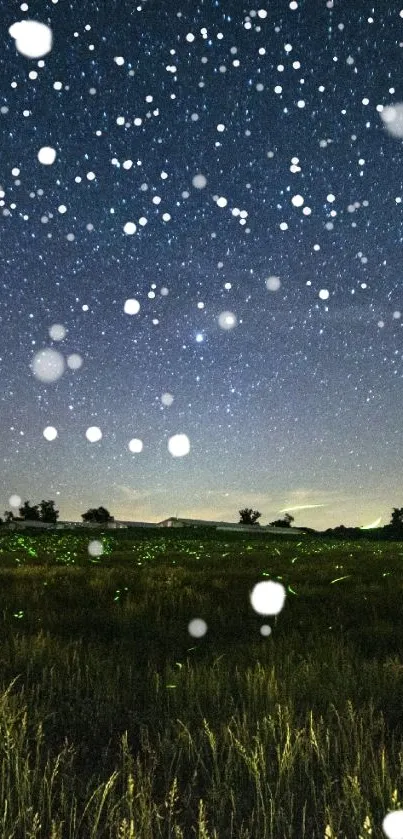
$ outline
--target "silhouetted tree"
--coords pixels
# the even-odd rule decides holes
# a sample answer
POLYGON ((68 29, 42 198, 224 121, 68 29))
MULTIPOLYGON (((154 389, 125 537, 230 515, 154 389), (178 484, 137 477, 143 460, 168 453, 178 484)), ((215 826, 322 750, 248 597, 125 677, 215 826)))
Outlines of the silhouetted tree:
POLYGON ((403 508, 398 508, 394 507, 393 510, 389 527, 392 530, 401 533, 403 532, 403 508))
POLYGON ((25 501, 22 507, 19 508, 19 513, 24 520, 40 521, 40 515, 38 505, 30 505, 29 501, 25 501))
POLYGON ((295 518, 290 515, 291 514, 286 513, 283 519, 280 519, 270 522, 270 526, 281 527, 291 527, 291 522, 293 522, 295 518))
POLYGON ((239 511, 240 517, 240 524, 253 525, 257 523, 257 519, 261 517, 261 513, 257 511, 253 511, 252 508, 245 508, 239 511))
POLYGON ((10 523, 14 521, 14 516, 12 512, 7 510, 4 512, 5 519, 5 523, 10 523))
POLYGON ((55 502, 52 500, 47 500, 49 501, 42 500, 40 504, 40 517, 41 521, 49 523, 56 523, 59 516, 59 511, 55 507, 55 502))
POLYGON ((102 506, 96 508, 90 508, 86 513, 82 514, 83 521, 87 522, 106 523, 114 521, 114 517, 110 515, 108 510, 102 506))

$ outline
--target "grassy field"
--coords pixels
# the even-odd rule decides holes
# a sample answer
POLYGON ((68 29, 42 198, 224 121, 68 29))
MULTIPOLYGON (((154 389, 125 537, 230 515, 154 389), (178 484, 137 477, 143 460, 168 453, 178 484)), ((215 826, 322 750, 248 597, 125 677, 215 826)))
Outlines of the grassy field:
POLYGON ((383 837, 382 820, 389 810, 400 809, 403 786, 403 543, 325 541, 307 536, 290 538, 231 533, 134 531, 11 533, 0 531, 0 839, 215 839, 362 839, 383 837), (257 615, 248 599, 253 586, 266 578, 282 582, 287 594, 283 611, 276 617, 257 615), (194 617, 205 619, 208 629, 202 638, 191 637, 187 626, 194 617), (102 542, 103 554, 91 557, 87 547, 94 538, 102 542), (270 636, 261 635, 262 624, 272 627, 270 636))

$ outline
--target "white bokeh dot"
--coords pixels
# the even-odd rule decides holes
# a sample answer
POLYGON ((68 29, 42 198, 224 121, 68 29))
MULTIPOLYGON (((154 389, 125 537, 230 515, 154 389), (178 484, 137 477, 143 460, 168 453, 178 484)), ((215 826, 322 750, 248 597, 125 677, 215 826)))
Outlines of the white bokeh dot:
POLYGON ((44 165, 49 165, 53 164, 56 158, 56 153, 55 149, 49 146, 44 146, 39 149, 37 156, 40 163, 44 165))
POLYGON ((396 810, 388 813, 384 818, 382 823, 382 827, 384 832, 389 839, 403 839, 403 810, 396 810))
POLYGON ((266 286, 269 291, 276 291, 280 288, 281 284, 280 278, 277 276, 269 276, 266 280, 266 286))
POLYGON ((63 340, 66 335, 66 328, 61 324, 53 324, 49 329, 49 334, 52 340, 59 341, 63 340))
POLYGON ((130 221, 125 224, 123 229, 125 234, 128 235, 132 235, 135 233, 137 228, 135 223, 130 221))
POLYGON ((199 173, 193 177, 192 182, 193 186, 198 189, 203 189, 207 184, 207 179, 203 174, 199 173))
POLYGON ((41 381, 46 382, 50 382, 58 380, 62 375, 65 369, 65 362, 61 353, 51 348, 45 348, 36 353, 31 363, 31 368, 35 377, 41 381))
POLYGON ((285 600, 286 594, 284 586, 277 582, 269 580, 260 582, 255 585, 250 595, 250 600, 252 607, 258 614, 267 615, 276 615, 282 610, 285 600))
POLYGON ((140 439, 136 438, 134 438, 129 441, 128 446, 129 450, 133 453, 140 453, 143 449, 143 443, 140 439))
POLYGON ((125 301, 124 306, 124 312, 129 315, 134 315, 138 313, 140 309, 140 305, 138 301, 135 299, 130 298, 125 301))
POLYGON ((384 106, 380 114, 383 123, 385 128, 390 135, 397 138, 403 138, 403 103, 396 103, 392 106, 384 106))
POLYGON ((57 429, 55 427, 51 426, 47 426, 43 431, 43 435, 46 440, 48 441, 52 441, 56 439, 58 435, 57 429))
POLYGON ((164 406, 169 406, 173 404, 174 398, 171 393, 166 392, 164 393, 163 393, 161 397, 161 401, 164 406))
POLYGON ((12 508, 18 508, 22 505, 22 501, 21 497, 17 494, 12 494, 9 498, 9 503, 12 508))
POLYGON ((39 58, 47 54, 52 49, 52 30, 46 25, 38 21, 32 20, 24 20, 11 25, 8 30, 9 34, 15 39, 18 52, 29 58, 39 58))
POLYGON ((203 619, 195 618, 189 622, 188 627, 188 631, 191 636, 197 638, 203 637, 207 631, 207 623, 203 619))
POLYGON ((82 365, 83 364, 83 360, 81 356, 77 353, 71 353, 67 358, 67 365, 70 369, 75 370, 79 369, 82 365))
POLYGON ((103 554, 103 543, 98 540, 92 540, 88 545, 88 553, 92 556, 99 556, 103 554))
POLYGON ((95 426, 92 426, 86 429, 85 435, 88 441, 92 443, 93 442, 98 442, 102 437, 102 433, 99 427, 95 426))
POLYGON ((173 457, 180 457, 184 456, 188 454, 190 450, 190 443, 189 439, 186 434, 180 433, 170 437, 168 441, 168 450, 173 457))
POLYGON ((237 319, 235 314, 229 311, 224 311, 219 314, 218 320, 219 326, 223 329, 228 331, 233 328, 237 325, 237 319))

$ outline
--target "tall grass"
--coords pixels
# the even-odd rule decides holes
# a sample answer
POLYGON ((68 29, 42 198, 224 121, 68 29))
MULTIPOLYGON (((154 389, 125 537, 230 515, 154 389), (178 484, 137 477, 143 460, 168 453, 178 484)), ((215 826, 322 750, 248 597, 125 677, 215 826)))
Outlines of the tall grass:
POLYGON ((25 541, 0 538, 0 786, 1 838, 76 839, 191 839, 364 839, 383 836, 382 821, 388 810, 401 807, 403 684, 400 545, 251 540, 174 535, 162 543, 160 536, 104 535, 106 553, 94 564, 87 555, 88 536, 38 534, 25 541), (253 584, 266 576, 281 580, 288 592, 284 610, 275 620, 254 614, 248 599, 253 584), (205 638, 194 639, 186 628, 193 617, 204 617, 209 628, 205 638), (272 634, 266 639, 258 632, 262 622, 272 625, 272 634))

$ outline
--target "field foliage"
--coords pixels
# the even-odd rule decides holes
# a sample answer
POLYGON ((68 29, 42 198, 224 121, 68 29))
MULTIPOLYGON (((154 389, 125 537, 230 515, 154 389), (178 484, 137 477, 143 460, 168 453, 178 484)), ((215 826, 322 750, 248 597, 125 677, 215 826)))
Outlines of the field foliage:
POLYGON ((0 531, 0 617, 2 636, 0 655, 0 836, 9 839, 172 839, 362 839, 383 837, 382 820, 389 810, 399 809, 403 778, 403 619, 403 543, 325 541, 308 536, 272 538, 266 534, 134 531, 8 532, 0 531), (255 584, 267 578, 283 583, 286 593, 285 607, 277 617, 256 615, 248 598, 255 584), (205 619, 208 630, 202 638, 191 637, 187 625, 195 617, 205 619), (103 555, 91 556, 87 546, 95 539, 102 541, 103 555), (270 636, 261 635, 262 624, 271 627, 270 636))

